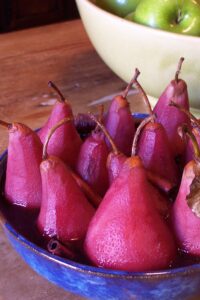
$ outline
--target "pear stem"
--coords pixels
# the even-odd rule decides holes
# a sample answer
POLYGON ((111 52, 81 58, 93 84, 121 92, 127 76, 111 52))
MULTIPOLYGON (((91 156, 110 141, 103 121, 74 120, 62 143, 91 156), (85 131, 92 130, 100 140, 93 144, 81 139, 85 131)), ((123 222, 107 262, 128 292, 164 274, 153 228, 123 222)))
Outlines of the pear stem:
POLYGON ((12 125, 11 123, 8 123, 4 121, 0 120, 0 125, 8 129, 9 129, 13 126, 12 125))
MULTIPOLYGON (((98 108, 98 120, 102 125, 103 121, 104 107, 104 105, 103 104, 101 105, 99 105, 98 108)), ((99 126, 96 122, 96 126, 94 130, 95 132, 98 131, 99 126)))
POLYGON ((162 177, 161 177, 153 172, 148 170, 146 170, 147 174, 147 177, 150 182, 155 185, 159 188, 166 193, 169 193, 172 189, 175 186, 170 181, 162 177))
POLYGON ((109 133, 106 129, 104 125, 100 122, 99 121, 93 114, 89 113, 90 118, 97 123, 100 128, 101 128, 102 132, 103 132, 110 143, 111 146, 114 154, 116 155, 120 154, 120 152, 114 142, 114 141, 109 133))
POLYGON ((103 121, 104 107, 104 106, 102 103, 99 107, 99 115, 98 119, 101 124, 103 121))
POLYGON ((93 207, 97 208, 99 205, 102 199, 99 195, 95 193, 89 185, 78 175, 73 171, 71 169, 70 171, 72 175, 83 192, 86 196, 89 201, 93 206, 93 207))
MULTIPOLYGON (((140 84, 137 80, 137 78, 136 78, 133 83, 136 87, 142 94, 146 105, 148 109, 150 115, 153 115, 153 111, 150 104, 149 100, 146 93, 140 84)), ((152 119, 153 121, 153 118, 152 119)))
POLYGON ((43 146, 43 150, 42 159, 44 160, 46 159, 48 155, 47 150, 48 144, 52 135, 53 135, 57 128, 58 128, 64 124, 69 122, 73 120, 73 118, 65 118, 60 121, 54 126, 50 129, 48 133, 43 146))
POLYGON ((154 120, 155 122, 155 115, 154 114, 150 115, 151 116, 145 118, 140 124, 137 129, 133 140, 132 149, 132 156, 135 156, 137 153, 137 148, 139 137, 141 133, 142 130, 146 124, 154 120))
POLYGON ((122 97, 125 99, 127 96, 132 86, 135 82, 140 74, 140 72, 136 67, 135 72, 135 73, 133 77, 122 94, 122 97))
POLYGON ((51 81, 49 81, 48 84, 48 86, 52 88, 52 89, 56 91, 56 92, 59 96, 60 97, 59 102, 63 103, 64 101, 65 103, 65 97, 64 96, 56 85, 51 81))
POLYGON ((62 256, 63 256, 69 259, 73 259, 72 260, 76 258, 76 254, 70 249, 65 245, 64 245, 57 240, 58 239, 52 238, 49 242, 47 246, 47 250, 51 253, 55 255, 62 256))
POLYGON ((200 160, 200 151, 198 143, 195 136, 192 132, 188 127, 186 124, 183 124, 182 126, 178 128, 178 133, 182 138, 185 135, 189 137, 192 143, 194 151, 195 159, 195 160, 199 162, 200 160))
POLYGON ((179 78, 179 76, 182 66, 184 59, 182 56, 179 60, 178 66, 175 74, 175 81, 178 82, 179 78))
POLYGON ((192 123, 198 127, 200 127, 200 123, 198 119, 188 110, 178 104, 173 101, 170 101, 169 105, 172 106, 176 107, 178 109, 183 112, 191 119, 192 123))

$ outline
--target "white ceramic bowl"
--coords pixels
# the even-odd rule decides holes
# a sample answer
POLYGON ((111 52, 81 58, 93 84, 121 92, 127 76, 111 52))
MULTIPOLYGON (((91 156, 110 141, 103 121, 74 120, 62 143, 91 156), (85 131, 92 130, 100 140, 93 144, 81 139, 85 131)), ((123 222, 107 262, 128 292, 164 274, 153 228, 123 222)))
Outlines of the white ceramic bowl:
POLYGON ((76 0, 79 12, 88 35, 96 50, 104 61, 119 77, 128 82, 133 75, 135 67, 138 67, 141 72, 140 81, 148 94, 154 97, 158 97, 170 81, 174 76, 178 61, 181 56, 185 57, 185 61, 182 68, 181 76, 188 84, 191 107, 200 109, 200 38, 167 32, 165 31, 154 29, 128 21, 105 11, 88 0, 76 0))

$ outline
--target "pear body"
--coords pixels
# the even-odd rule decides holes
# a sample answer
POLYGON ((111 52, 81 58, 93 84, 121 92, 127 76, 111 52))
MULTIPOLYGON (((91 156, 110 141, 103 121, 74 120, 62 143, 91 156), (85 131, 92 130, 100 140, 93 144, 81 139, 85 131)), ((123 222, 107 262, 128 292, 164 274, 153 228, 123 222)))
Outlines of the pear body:
POLYGON ((32 209, 39 209, 41 201, 42 195, 42 186, 40 172, 40 164, 42 160, 42 144, 39 138, 36 133, 26 126, 22 124, 18 123, 13 123, 11 128, 9 130, 9 137, 8 154, 6 174, 5 193, 6 199, 12 204, 18 205, 32 209))
POLYGON ((182 154, 185 148, 185 143, 178 134, 177 130, 179 126, 185 123, 190 127, 190 121, 189 117, 185 115, 185 113, 172 106, 169 106, 170 102, 173 101, 185 109, 189 110, 189 104, 187 86, 183 80, 179 79, 178 81, 172 80, 170 84, 166 88, 162 94, 159 98, 157 103, 153 111, 156 115, 157 122, 161 123, 165 129, 167 134, 172 151, 174 156, 178 156, 182 154))
POLYGON ((107 162, 107 166, 109 179, 109 185, 111 185, 113 181, 117 178, 120 172, 123 167, 123 165, 127 158, 123 153, 116 154, 112 152, 110 152, 108 156, 107 162))
POLYGON ((107 145, 104 138, 104 134, 101 132, 96 132, 94 131, 84 142, 81 147, 77 162, 76 169, 77 173, 81 176, 81 178, 87 182, 95 192, 101 196, 103 196, 107 190, 108 186, 108 173, 106 165, 107 159, 109 152, 107 145))
POLYGON ((51 156, 42 162, 40 167, 42 180, 42 198, 41 207, 37 223, 38 228, 41 233, 49 238, 56 237, 59 241, 64 243, 68 241, 72 241, 76 240, 81 241, 84 239, 90 220, 94 213, 94 209, 88 201, 80 189, 67 166, 58 158, 51 156))
MULTIPOLYGON (((113 139, 119 151, 128 156, 132 155, 131 154, 131 149, 134 136, 135 132, 135 123, 132 115, 130 109, 129 104, 126 99, 125 99, 121 96, 116 96, 112 101, 105 118, 105 126, 108 131, 113 139)), ((110 147, 110 143, 108 142, 109 147, 110 147)))
POLYGON ((160 177, 165 178, 171 182, 175 185, 178 183, 178 171, 177 166, 174 159, 165 129, 162 125, 156 122, 150 122, 144 127, 139 140, 137 151, 137 155, 141 158, 146 169, 151 171, 156 174, 162 176, 160 177))
POLYGON ((190 186, 195 176, 194 170, 197 164, 193 161, 191 161, 185 166, 184 170, 181 183, 177 197, 173 205, 171 217, 172 222, 173 226, 179 245, 181 249, 190 253, 191 254, 200 256, 200 218, 195 215, 190 208, 187 203, 186 197, 190 192, 190 186))
POLYGON ((144 168, 139 164, 129 169, 128 173, 124 171, 118 176, 109 189, 96 212, 89 226, 85 241, 85 252, 93 264, 102 267, 127 271, 143 271, 154 270, 168 267, 170 263, 174 258, 176 254, 176 246, 171 232, 157 210, 152 199, 154 197, 149 190, 149 185, 144 168))
MULTIPOLYGON (((48 145, 48 151, 49 155, 53 155, 60 158, 71 167, 74 168, 77 160, 78 155, 82 142, 80 137, 75 127, 73 120, 64 124, 59 128, 54 133, 51 138, 48 145)), ((54 107, 49 118, 44 126, 39 130, 38 134, 43 144, 51 128, 57 124, 60 121, 65 118, 73 118, 73 114, 71 108, 69 104, 65 102, 57 102, 54 107)))

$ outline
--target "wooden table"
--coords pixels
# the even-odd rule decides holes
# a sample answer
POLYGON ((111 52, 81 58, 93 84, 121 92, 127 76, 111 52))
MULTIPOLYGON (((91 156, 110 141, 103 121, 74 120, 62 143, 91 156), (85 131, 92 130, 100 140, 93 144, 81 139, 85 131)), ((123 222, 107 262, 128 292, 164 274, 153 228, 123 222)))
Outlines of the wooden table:
MULTIPOLYGON (((116 92, 119 92, 125 88, 126 84, 115 75, 112 72, 103 62, 99 57, 90 43, 80 20, 77 20, 26 30, 0 35, 0 119, 10 122, 15 121, 23 122, 33 128, 40 127, 46 119, 55 101, 55 96, 47 86, 47 82, 51 80, 55 82, 66 96, 71 102, 75 113, 88 111, 88 103, 94 100, 116 92)), ((0 300, 44 300, 59 299, 78 300, 82 298, 68 293, 50 283, 32 271, 22 260, 11 247, 7 241, 2 229, 0 229, 0 300)), ((0 128, 0 153, 7 147, 7 133, 5 129, 0 128)), ((144 107, 136 100, 133 104, 134 111, 143 111, 144 107)))

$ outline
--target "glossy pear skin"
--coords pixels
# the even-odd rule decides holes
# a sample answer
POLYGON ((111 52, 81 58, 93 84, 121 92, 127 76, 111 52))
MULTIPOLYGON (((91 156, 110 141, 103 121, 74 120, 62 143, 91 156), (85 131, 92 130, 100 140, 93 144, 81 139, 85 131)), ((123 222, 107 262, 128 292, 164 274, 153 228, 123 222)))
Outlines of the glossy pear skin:
POLYGON ((129 271, 143 271, 154 270, 168 267, 170 263, 174 258, 176 254, 176 246, 172 235, 168 227, 157 210, 152 199, 151 188, 149 191, 149 184, 147 180, 145 171, 140 160, 131 158, 131 162, 126 172, 124 171, 118 176, 109 189, 94 216, 89 226, 85 241, 85 251, 88 257, 94 265, 114 269, 129 271))
POLYGON ((77 173, 90 185, 95 192, 101 196, 103 196, 107 190, 108 186, 108 173, 106 165, 107 159, 109 152, 107 145, 104 138, 104 134, 101 132, 92 132, 90 136, 85 140, 81 147, 77 162, 76 169, 77 173))
POLYGON ((163 126, 156 122, 149 122, 143 129, 139 141, 137 149, 137 154, 142 160, 144 165, 147 169, 160 176, 167 179, 175 185, 178 183, 178 171, 171 149, 166 132, 163 126))
POLYGON ((110 152, 108 156, 107 162, 107 166, 109 179, 109 185, 111 185, 113 181, 117 178, 120 172, 123 167, 124 162, 126 161, 127 157, 123 154, 122 153, 116 154, 112 152, 110 152))
POLYGON ((94 209, 83 194, 66 165, 58 158, 51 156, 42 162, 40 167, 42 180, 42 197, 41 208, 37 223, 38 229, 45 236, 50 237, 56 237, 59 241, 64 243, 71 240, 83 240, 85 236, 89 223, 94 213, 94 209))
POLYGON ((5 194, 6 198, 10 203, 32 209, 39 209, 41 201, 42 193, 42 188, 40 172, 40 164, 42 160, 42 144, 39 138, 36 133, 26 126, 22 124, 18 123, 13 123, 11 128, 9 130, 9 135, 8 156, 6 173, 5 194))
MULTIPOLYGON (((54 155, 60 158, 70 166, 74 169, 78 155, 82 142, 80 137, 77 132, 75 127, 73 121, 64 124, 59 128, 56 131, 52 136, 49 142, 48 147, 48 152, 50 155, 54 155)), ((44 143, 48 133, 50 129, 63 119, 69 117, 73 118, 73 114, 70 105, 66 102, 57 102, 54 107, 49 118, 46 123, 41 129, 38 134, 43 144, 44 143)))
POLYGON ((187 87, 186 83, 182 80, 172 80, 160 97, 153 111, 156 114, 157 118, 156 117, 157 122, 161 123, 165 129, 168 137, 169 142, 171 146, 174 157, 182 154, 185 148, 185 143, 178 134, 177 129, 183 124, 187 124, 190 128, 190 121, 188 116, 184 113, 169 105, 172 100, 179 105, 185 109, 189 110, 189 103, 188 96, 187 87))
MULTIPOLYGON (((129 104, 126 99, 125 99, 121 96, 116 96, 112 101, 106 116, 105 121, 105 126, 108 131, 113 139, 118 149, 124 154, 128 156, 132 155, 131 154, 131 150, 133 139, 135 132, 135 124, 130 109, 129 104)), ((109 141, 108 143, 109 147, 110 147, 109 141)))
POLYGON ((186 196, 190 193, 190 186, 195 176, 194 169, 196 165, 195 161, 191 161, 185 166, 184 170, 181 183, 177 197, 173 205, 171 218, 173 226, 179 245, 182 250, 186 251, 191 254, 200 256, 200 218, 195 215, 189 207, 186 200, 186 196))

